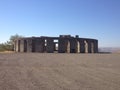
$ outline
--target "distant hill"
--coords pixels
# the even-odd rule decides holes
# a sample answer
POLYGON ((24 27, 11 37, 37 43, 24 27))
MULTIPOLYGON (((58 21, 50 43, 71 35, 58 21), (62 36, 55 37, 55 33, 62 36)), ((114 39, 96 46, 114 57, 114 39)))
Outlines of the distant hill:
POLYGON ((114 53, 120 53, 120 47, 100 47, 99 50, 99 52, 104 52, 107 53, 105 52, 114 53))

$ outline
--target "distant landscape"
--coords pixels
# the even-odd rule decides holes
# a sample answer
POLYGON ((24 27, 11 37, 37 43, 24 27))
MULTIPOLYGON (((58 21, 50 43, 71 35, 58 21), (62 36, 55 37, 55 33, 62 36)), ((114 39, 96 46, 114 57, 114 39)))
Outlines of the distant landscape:
POLYGON ((99 47, 99 52, 103 52, 116 53, 120 53, 120 47, 99 47))

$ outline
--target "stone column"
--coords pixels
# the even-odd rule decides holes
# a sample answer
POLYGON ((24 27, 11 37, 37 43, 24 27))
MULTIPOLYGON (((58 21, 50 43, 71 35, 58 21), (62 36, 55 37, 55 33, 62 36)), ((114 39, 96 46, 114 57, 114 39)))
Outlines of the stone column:
POLYGON ((94 44, 92 40, 91 45, 91 53, 94 53, 94 44))
POLYGON ((40 53, 44 52, 44 40, 40 38, 36 38, 38 39, 35 39, 35 52, 42 52, 40 53))
POLYGON ((80 43, 78 39, 77 41, 77 48, 76 53, 80 53, 80 43))
POLYGON ((58 51, 59 53, 63 53, 67 52, 67 48, 69 47, 68 42, 68 40, 64 38, 59 38, 58 45, 58 51))
POLYGON ((84 40, 85 46, 85 53, 88 53, 88 44, 87 40, 84 40))
POLYGON ((20 40, 16 40, 16 52, 20 52, 20 40))
POLYGON ((20 42, 20 52, 24 52, 24 40, 21 39, 20 42))
POLYGON ((91 53, 92 52, 91 45, 91 41, 89 40, 87 41, 88 45, 88 53, 91 53))
POLYGON ((27 52, 27 42, 28 41, 24 40, 24 52, 27 52))
POLYGON ((39 39, 35 38, 37 39, 34 38, 33 42, 32 40, 32 51, 35 52, 39 52, 40 48, 39 46, 40 42, 39 44, 39 39))
POLYGON ((98 53, 98 40, 94 40, 94 53, 98 53))
POLYGON ((47 38, 47 42, 46 51, 49 53, 53 53, 54 51, 54 44, 53 39, 49 38, 47 38))
POLYGON ((64 40, 61 38, 59 38, 58 43, 58 52, 61 53, 65 53, 65 51, 64 40))
POLYGON ((42 52, 43 53, 45 49, 45 39, 42 39, 41 37, 40 42, 40 52, 42 52))
POLYGON ((77 51, 77 40, 75 39, 70 39, 70 53, 76 53, 77 51))
POLYGON ((27 42, 27 52, 32 52, 32 39, 28 39, 26 40, 27 42))
POLYGON ((80 53, 85 53, 85 45, 84 40, 79 40, 80 44, 80 53))
POLYGON ((67 40, 66 38, 65 42, 66 50, 65 51, 66 53, 70 53, 70 49, 71 45, 70 40, 67 40))
POLYGON ((18 40, 18 52, 20 52, 20 46, 21 40, 18 40))

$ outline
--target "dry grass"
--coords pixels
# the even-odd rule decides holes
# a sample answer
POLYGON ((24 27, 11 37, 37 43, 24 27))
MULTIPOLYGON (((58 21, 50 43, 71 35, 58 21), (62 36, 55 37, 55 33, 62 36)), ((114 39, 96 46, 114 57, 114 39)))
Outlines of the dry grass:
POLYGON ((1 52, 0 53, 14 53, 14 51, 3 51, 1 52))
POLYGON ((27 53, 1 53, 0 56, 0 90, 120 90, 120 54, 53 54, 27 53))

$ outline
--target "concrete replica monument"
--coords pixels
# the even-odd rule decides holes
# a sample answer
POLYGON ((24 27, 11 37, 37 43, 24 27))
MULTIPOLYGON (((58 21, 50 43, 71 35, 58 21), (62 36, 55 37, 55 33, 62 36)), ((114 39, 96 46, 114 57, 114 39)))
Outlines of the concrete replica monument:
POLYGON ((56 52, 61 53, 97 53, 98 51, 98 40, 94 39, 84 38, 79 38, 79 36, 77 35, 74 37, 70 35, 61 35, 58 37, 49 37, 45 36, 37 37, 21 38, 15 40, 14 43, 14 51, 19 52, 33 52, 48 53, 52 53, 56 52))

